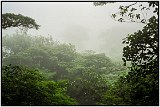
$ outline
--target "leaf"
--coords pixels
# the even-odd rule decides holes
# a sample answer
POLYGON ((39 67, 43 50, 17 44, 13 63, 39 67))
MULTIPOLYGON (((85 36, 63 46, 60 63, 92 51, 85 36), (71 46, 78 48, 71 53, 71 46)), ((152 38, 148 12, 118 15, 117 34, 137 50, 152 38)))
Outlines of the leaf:
POLYGON ((140 10, 143 10, 147 7, 144 7, 140 10))
POLYGON ((123 44, 127 41, 122 41, 122 45, 123 44))
POLYGON ((133 13, 130 13, 127 15, 131 17, 133 13))
POLYGON ((112 17, 115 18, 116 16, 116 14, 112 14, 112 17))
POLYGON ((123 6, 120 6, 119 9, 123 10, 123 6))
POLYGON ((121 59, 125 62, 126 61, 125 58, 123 58, 121 59))
POLYGON ((133 11, 138 10, 136 8, 132 8, 130 11, 132 12, 133 11))
POLYGON ((144 19, 142 19, 141 22, 144 23, 147 21, 144 19))
POLYGON ((124 22, 124 20, 125 19, 121 18, 117 20, 120 22, 124 22))
POLYGON ((140 19, 140 14, 136 14, 136 18, 139 19, 140 19))

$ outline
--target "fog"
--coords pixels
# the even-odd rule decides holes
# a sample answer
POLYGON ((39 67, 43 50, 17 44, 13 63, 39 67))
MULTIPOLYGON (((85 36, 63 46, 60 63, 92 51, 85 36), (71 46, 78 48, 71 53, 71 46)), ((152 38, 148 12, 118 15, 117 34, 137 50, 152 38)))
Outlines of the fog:
MULTIPOLYGON (((51 35, 55 40, 60 42, 63 43, 70 43, 76 46, 77 51, 82 52, 86 50, 92 50, 98 53, 106 53, 106 56, 110 57, 114 59, 119 59, 121 60, 123 45, 122 44, 122 39, 126 37, 128 33, 129 34, 136 32, 136 31, 142 29, 143 25, 145 24, 131 23, 121 23, 116 21, 111 18, 111 14, 117 12, 119 7, 119 6, 124 4, 123 2, 108 4, 105 6, 94 6, 92 2, 3 2, 2 5, 2 13, 9 13, 22 14, 22 15, 30 17, 36 20, 37 23, 41 26, 39 30, 30 29, 27 34, 36 35, 41 35, 46 36, 51 35)), ((8 34, 14 33, 16 29, 11 28, 7 30, 3 30, 3 35, 8 34)))

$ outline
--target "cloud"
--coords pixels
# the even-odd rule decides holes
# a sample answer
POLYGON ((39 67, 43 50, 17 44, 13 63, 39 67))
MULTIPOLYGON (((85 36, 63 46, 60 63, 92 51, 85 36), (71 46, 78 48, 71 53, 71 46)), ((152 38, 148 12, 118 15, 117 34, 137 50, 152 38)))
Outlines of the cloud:
MULTIPOLYGON (((122 52, 123 45, 122 44, 122 39, 127 36, 127 34, 133 33, 134 32, 138 30, 136 29, 141 29, 143 25, 135 23, 136 24, 130 23, 122 23, 115 21, 111 18, 111 14, 117 11, 120 5, 124 4, 123 3, 123 2, 113 4, 109 4, 105 6, 95 7, 92 2, 26 2, 5 2, 7 3, 3 3, 2 12, 4 13, 9 12, 24 14, 22 15, 28 16, 35 19, 37 23, 41 25, 40 29, 38 31, 36 30, 29 30, 28 34, 37 35, 42 35, 47 36, 48 34, 51 35, 58 41, 67 43, 71 43, 76 46, 76 47, 78 51, 89 50, 93 50, 97 52, 105 52, 108 56, 112 57, 121 56, 122 52)), ((11 32, 11 30, 7 30, 4 32, 11 32)))

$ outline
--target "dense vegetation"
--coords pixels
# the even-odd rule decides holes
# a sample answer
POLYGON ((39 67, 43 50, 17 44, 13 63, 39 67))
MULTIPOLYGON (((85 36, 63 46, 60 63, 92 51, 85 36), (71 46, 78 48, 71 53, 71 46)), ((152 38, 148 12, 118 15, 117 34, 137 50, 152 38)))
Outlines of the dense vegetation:
MULTIPOLYGON (((77 52, 74 45, 70 44, 63 44, 56 41, 51 37, 37 36, 28 35, 26 32, 22 33, 17 32, 13 35, 6 35, 2 37, 2 84, 2 105, 159 105, 159 98, 158 63, 158 57, 159 53, 158 46, 158 19, 155 15, 149 19, 149 22, 145 25, 143 29, 138 31, 133 34, 128 35, 122 42, 126 45, 123 50, 123 57, 124 65, 120 62, 114 62, 108 57, 103 53, 95 53, 94 51, 88 50, 82 53, 77 52), (128 62, 126 61, 130 61, 129 67, 124 66, 128 62)), ((152 2, 148 5, 154 7, 158 6, 156 2, 154 3, 152 2)), ((22 23, 23 27, 32 28, 25 24, 26 22, 17 22, 22 23)), ((26 17, 16 15, 16 19, 17 17, 24 18, 26 17)), ((158 9, 155 9, 154 13, 158 13, 158 9)), ((7 14, 10 15, 14 16, 14 14, 7 14)), ((125 11, 122 8, 121 11, 125 11)), ((28 24, 33 24, 31 23, 27 23, 28 24)), ((11 27, 11 26, 5 25, 11 27)))
POLYGON ((47 78, 43 76, 43 75, 39 70, 35 69, 29 69, 24 67, 14 66, 8 65, 10 66, 3 66, 2 71, 2 105, 10 105, 14 106, 21 105, 75 105, 76 103, 76 101, 68 96, 66 94, 66 82, 64 81, 55 82, 47 79, 47 78))
MULTIPOLYGON (((55 41, 51 37, 35 36, 30 36, 22 33, 18 33, 11 36, 7 35, 3 37, 3 52, 2 57, 4 69, 5 73, 7 65, 11 64, 10 68, 17 66, 24 66, 29 68, 33 68, 31 70, 34 74, 34 69, 37 68, 39 72, 42 72, 45 77, 51 81, 58 82, 64 79, 67 83, 66 87, 67 93, 71 97, 76 99, 80 104, 87 105, 87 104, 92 105, 96 103, 105 93, 108 89, 107 84, 111 84, 115 81, 119 74, 127 72, 126 68, 119 64, 119 65, 114 63, 107 57, 103 53, 97 54, 92 51, 87 51, 83 53, 77 53, 74 46, 70 44, 61 44, 55 41)), ((27 73, 22 75, 17 75, 17 78, 28 75, 26 70, 21 69, 19 70, 27 73)), ((21 86, 17 86, 17 90, 21 86)), ((11 78, 14 79, 16 78, 11 78)), ((2 86, 3 88, 3 83, 2 86)))
MULTIPOLYGON (((124 76, 121 76, 113 88, 109 91, 107 93, 104 98, 101 102, 101 104, 122 105, 159 105, 159 66, 159 62, 158 58, 159 58, 158 37, 158 18, 157 16, 159 11, 158 10, 158 2, 148 2, 148 7, 144 6, 141 4, 139 5, 141 12, 144 12, 144 10, 148 10, 153 9, 153 16, 151 16, 148 20, 139 13, 136 12, 137 8, 133 7, 138 3, 136 2, 132 4, 127 6, 121 6, 119 7, 120 11, 119 13, 113 14, 112 15, 115 19, 117 18, 119 22, 127 22, 129 18, 130 22, 142 23, 146 23, 146 24, 143 28, 143 29, 138 31, 133 34, 129 34, 123 41, 123 44, 127 44, 126 45, 123 49, 123 56, 122 60, 124 61, 124 65, 126 65, 127 60, 128 61, 132 64, 130 65, 128 75, 124 76), (118 14, 119 16, 116 15, 118 14)), ((102 2, 102 3, 99 3, 104 5, 107 4, 102 2)))

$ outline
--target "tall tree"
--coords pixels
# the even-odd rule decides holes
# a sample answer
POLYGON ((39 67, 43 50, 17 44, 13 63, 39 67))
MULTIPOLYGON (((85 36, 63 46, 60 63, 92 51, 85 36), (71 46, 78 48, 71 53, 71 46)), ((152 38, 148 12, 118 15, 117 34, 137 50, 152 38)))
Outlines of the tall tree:
POLYGON ((51 105, 49 106, 58 105, 73 105, 77 104, 77 102, 66 94, 66 83, 65 81, 61 81, 57 82, 48 80, 43 74, 40 70, 36 69, 30 69, 25 67, 19 66, 14 66, 8 65, 10 66, 3 66, 2 69, 2 91, 1 89, 2 97, 2 105, 5 106, 34 106, 41 105, 46 106, 51 105))
MULTIPOLYGON (((158 43, 158 19, 156 15, 150 18, 148 23, 143 29, 138 31, 133 34, 129 35, 124 39, 123 43, 127 44, 127 45, 123 50, 123 60, 126 64, 126 61, 130 61, 132 66, 130 68, 130 73, 126 77, 127 82, 130 84, 131 90, 130 95, 131 103, 134 105, 158 105, 159 101, 158 99, 159 95, 159 88, 158 90, 159 85, 158 76, 159 78, 158 71, 159 66, 158 61, 159 54, 158 43)), ((158 5, 158 3, 156 2, 150 2, 149 5, 155 7, 154 13, 158 14, 158 9, 157 11, 158 5)))
POLYGON ((37 29, 41 26, 37 24, 34 19, 30 18, 31 17, 24 16, 20 14, 17 15, 13 13, 4 13, 6 14, 2 14, 2 29, 7 29, 9 27, 21 27, 30 28, 28 29, 33 28, 37 29))
POLYGON ((143 28, 143 29, 138 31, 133 34, 128 35, 123 41, 123 44, 127 44, 126 45, 123 49, 123 56, 122 60, 124 61, 125 66, 127 61, 131 62, 130 72, 119 80, 119 84, 122 84, 117 86, 118 90, 116 91, 120 94, 116 94, 125 101, 125 104, 134 105, 158 105, 159 103, 159 85, 158 76, 159 78, 158 71, 159 66, 158 61, 159 54, 158 43, 158 16, 157 16, 159 12, 158 6, 159 2, 148 2, 148 7, 146 7, 142 5, 142 4, 138 6, 141 7, 141 10, 153 9, 153 16, 147 20, 143 17, 140 16, 144 14, 138 14, 133 12, 137 10, 138 9, 133 6, 137 4, 137 2, 127 6, 120 6, 120 11, 118 14, 121 16, 117 16, 117 14, 112 14, 113 19, 114 18, 118 18, 119 23, 120 22, 126 22, 126 20, 128 20, 125 16, 129 17, 127 16, 131 17, 129 18, 131 22, 137 22, 137 20, 141 20, 140 23, 142 23, 146 24, 143 28), (121 86, 126 83, 125 88, 121 86), (122 96, 128 96, 126 97, 120 97, 122 96))

